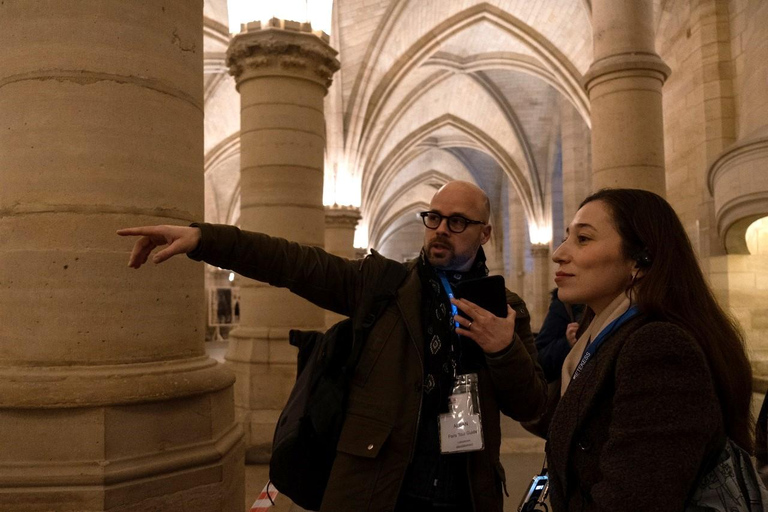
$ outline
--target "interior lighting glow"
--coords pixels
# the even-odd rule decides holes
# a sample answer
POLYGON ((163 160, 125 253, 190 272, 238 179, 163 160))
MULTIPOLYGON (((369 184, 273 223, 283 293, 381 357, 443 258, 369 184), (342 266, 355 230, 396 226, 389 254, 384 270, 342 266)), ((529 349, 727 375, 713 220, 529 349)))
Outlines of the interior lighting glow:
POLYGON ((369 242, 368 233, 368 225, 361 220, 360 223, 356 226, 354 239, 353 243, 353 247, 359 249, 368 249, 369 242))
POLYGON ((348 167, 344 163, 331 164, 326 158, 324 178, 323 200, 324 206, 350 206, 359 207, 361 203, 361 185, 359 177, 355 176, 348 171, 348 167))
POLYGON ((747 247, 751 255, 764 255, 768 254, 768 217, 763 217, 752 223, 747 229, 745 234, 747 247))
POLYGON ((301 22, 310 22, 313 29, 323 31, 330 35, 331 31, 331 25, 333 0, 228 0, 229 29, 231 33, 239 33, 242 24, 254 21, 262 21, 262 26, 273 17, 280 19, 301 22))
POLYGON ((542 245, 551 243, 552 238, 552 233, 551 227, 547 226, 539 226, 532 224, 529 227, 529 233, 531 244, 537 244, 542 245))

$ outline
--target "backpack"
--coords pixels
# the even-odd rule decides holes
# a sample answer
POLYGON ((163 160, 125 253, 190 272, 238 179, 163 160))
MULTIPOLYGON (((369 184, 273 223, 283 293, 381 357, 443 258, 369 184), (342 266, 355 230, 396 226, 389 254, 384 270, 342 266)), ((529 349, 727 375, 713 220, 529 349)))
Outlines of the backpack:
POLYGON ((332 326, 326 332, 290 330, 289 342, 298 348, 296 381, 275 428, 269 470, 270 481, 278 490, 304 509, 319 510, 336 454, 336 449, 345 415, 349 384, 363 349, 368 332, 390 302, 407 273, 405 265, 381 257, 384 268, 373 287, 366 283, 364 273, 361 298, 355 315, 332 326))
POLYGON ((686 505, 685 512, 762 512, 768 510, 768 492, 756 470, 748 453, 729 438, 726 438, 724 446, 713 466, 700 477, 686 505))

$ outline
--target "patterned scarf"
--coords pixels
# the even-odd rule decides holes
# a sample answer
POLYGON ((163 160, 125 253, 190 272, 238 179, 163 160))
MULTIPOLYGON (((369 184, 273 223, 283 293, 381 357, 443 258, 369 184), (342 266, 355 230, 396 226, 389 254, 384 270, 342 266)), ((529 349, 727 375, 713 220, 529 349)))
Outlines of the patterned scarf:
MULTIPOLYGON (((422 326, 425 343, 424 352, 424 375, 422 408, 416 447, 404 486, 404 493, 411 497, 427 500, 437 505, 467 505, 470 493, 466 476, 466 454, 441 454, 437 422, 439 414, 447 412, 449 396, 453 387, 454 361, 456 365, 456 374, 476 371, 477 366, 485 362, 482 352, 473 341, 460 339, 456 333, 451 311, 451 305, 438 273, 439 272, 430 265, 423 250, 418 263, 418 271, 422 286, 422 326)), ((483 251, 480 247, 472 268, 466 272, 447 271, 445 275, 452 287, 463 280, 482 277, 488 274, 483 251)))
MULTIPOLYGON (((455 325, 451 312, 451 306, 447 293, 443 288, 438 272, 428 261, 423 249, 419 261, 418 271, 422 286, 422 325, 425 342, 424 392, 424 405, 421 413, 437 414, 447 411, 447 399, 453 384, 453 368, 455 362, 457 374, 467 372, 472 363, 464 352, 477 345, 470 341, 459 339, 455 332, 455 325)), ((472 267, 468 272, 445 271, 445 274, 452 288, 461 281, 487 276, 488 272, 483 251, 481 247, 472 267)))

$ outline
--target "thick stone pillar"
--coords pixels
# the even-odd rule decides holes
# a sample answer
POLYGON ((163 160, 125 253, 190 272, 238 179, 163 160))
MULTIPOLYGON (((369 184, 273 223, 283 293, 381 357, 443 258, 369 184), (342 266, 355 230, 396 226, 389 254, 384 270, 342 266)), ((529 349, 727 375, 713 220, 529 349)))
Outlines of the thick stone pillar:
MULTIPOLYGON (((329 253, 349 259, 356 259, 356 251, 354 244, 355 229, 358 223, 361 218, 360 209, 352 206, 342 206, 334 205, 325 207, 325 248, 329 253)), ((346 317, 330 311, 326 311, 325 320, 328 327, 341 320, 346 317)))
POLYGON ((662 85, 671 71, 654 50, 653 0, 592 0, 592 15, 594 50, 594 61, 584 79, 591 103, 592 131, 592 190, 607 187, 624 187, 646 189, 665 196, 665 184, 662 105, 662 85))
POLYGON ((205 355, 203 267, 182 257, 156 267, 129 270, 126 264, 133 241, 117 238, 116 228, 159 223, 186 224, 203 216, 203 107, 202 2, 91 0, 68 2, 5 0, 0 6, 0 196, 0 489, 0 510, 117 511, 141 510, 242 511, 244 497, 242 432, 233 415, 233 374, 205 355))
POLYGON ((533 271, 532 275, 533 285, 533 296, 525 298, 531 317, 531 327, 535 333, 539 331, 548 310, 549 300, 549 290, 554 287, 551 269, 550 249, 549 244, 531 244, 531 253, 533 260, 533 271))
MULTIPOLYGON (((326 217, 322 200, 325 139, 324 98, 339 63, 325 33, 312 32, 310 25, 274 19, 263 29, 260 22, 249 23, 246 31, 233 38, 227 53, 227 62, 241 96, 241 226, 245 229, 267 233, 305 244, 323 246, 326 217)), ((283 289, 277 289, 254 281, 246 280, 241 283, 241 325, 231 332, 227 359, 236 371, 237 379, 235 398, 237 414, 245 429, 248 461, 258 462, 268 460, 275 423, 292 387, 295 376, 296 350, 288 344, 288 333, 291 328, 322 329, 325 323, 324 311, 283 289)))
MULTIPOLYGON (((564 228, 568 227, 578 209, 579 204, 587 197, 591 188, 591 161, 590 130, 576 109, 564 98, 559 98, 561 121, 562 139, 563 191, 563 224, 564 228)), ((564 232, 554 232, 555 247, 564 235, 564 232)))
POLYGON ((506 282, 507 288, 517 293, 526 299, 528 289, 526 275, 526 241, 530 239, 527 226, 525 210, 511 183, 507 182, 505 186, 507 194, 507 221, 504 226, 508 226, 504 234, 506 238, 505 248, 507 252, 506 258, 507 264, 507 277, 506 282))

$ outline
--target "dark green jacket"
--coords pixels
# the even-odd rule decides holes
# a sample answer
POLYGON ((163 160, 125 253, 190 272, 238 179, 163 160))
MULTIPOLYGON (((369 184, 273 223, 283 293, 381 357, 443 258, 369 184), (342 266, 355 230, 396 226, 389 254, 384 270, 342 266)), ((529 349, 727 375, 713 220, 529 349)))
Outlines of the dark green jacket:
MULTIPOLYGON (((421 322, 421 285, 414 262, 410 262, 408 275, 393 300, 372 328, 352 382, 347 414, 338 446, 338 451, 321 510, 331 512, 393 511, 413 451, 418 421, 436 421, 436 418, 419 418, 422 394, 424 338, 421 322)), ((377 254, 355 261, 333 256, 318 248, 305 246, 262 234, 245 232, 233 227, 199 224, 203 234, 200 246, 189 256, 269 284, 287 288, 317 305, 344 315, 354 316, 364 286, 375 281, 382 269, 384 258, 377 254)), ((468 456, 468 476, 476 511, 481 512, 502 512, 504 472, 499 460, 500 440, 500 412, 520 421, 537 418, 546 406, 546 381, 538 364, 529 315, 521 298, 510 292, 507 300, 517 313, 516 334, 510 349, 498 358, 487 358, 487 365, 479 373, 480 401, 485 449, 468 456)))

